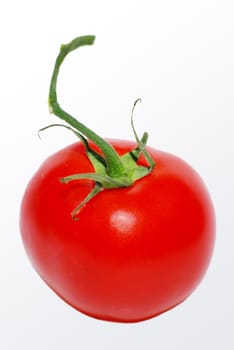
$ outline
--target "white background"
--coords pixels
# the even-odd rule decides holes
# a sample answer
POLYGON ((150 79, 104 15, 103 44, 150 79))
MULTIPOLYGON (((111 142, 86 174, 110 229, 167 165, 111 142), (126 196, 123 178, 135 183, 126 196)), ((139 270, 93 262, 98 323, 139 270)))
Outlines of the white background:
POLYGON ((0 348, 4 350, 98 349, 103 350, 132 349, 136 350, 153 349, 167 350, 172 349, 233 349, 234 275, 233 271, 234 227, 233 221, 234 199, 234 167, 233 163, 234 140, 234 2, 225 0, 207 0, 121 1, 87 0, 45 1, 10 0, 0 2, 0 105, 1 120, 0 147, 0 226, 0 348), (167 313, 146 322, 126 325, 97 321, 81 314, 64 303, 44 284, 31 267, 22 245, 18 224, 20 202, 27 182, 44 159, 52 153, 75 140, 73 136, 64 130, 51 130, 44 133, 40 141, 37 136, 37 129, 58 120, 48 113, 47 104, 48 85, 54 61, 61 43, 66 43, 78 35, 95 34, 97 38, 94 46, 81 49, 69 57, 64 64, 59 81, 59 97, 63 107, 105 137, 134 139, 130 128, 130 112, 134 100, 141 96, 142 102, 136 109, 136 126, 140 133, 146 130, 150 133, 149 145, 177 154, 191 164, 204 178, 213 199, 217 216, 217 236, 215 252, 208 273, 200 286, 186 302, 167 313))

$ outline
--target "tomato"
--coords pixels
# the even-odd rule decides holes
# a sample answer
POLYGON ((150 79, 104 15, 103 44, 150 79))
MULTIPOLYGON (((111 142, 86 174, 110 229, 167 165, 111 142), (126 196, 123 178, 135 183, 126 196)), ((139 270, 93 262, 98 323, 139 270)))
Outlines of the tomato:
POLYGON ((81 141, 67 147, 50 156, 41 166, 27 186, 22 202, 20 217, 20 225, 22 237, 27 253, 34 267, 42 278, 59 296, 76 309, 86 314, 99 319, 120 322, 135 322, 144 320, 160 314, 176 306, 188 297, 200 282, 208 267, 213 250, 215 235, 215 217, 212 202, 205 185, 198 174, 187 164, 176 156, 147 147, 148 133, 144 133, 141 139, 137 135, 133 122, 133 111, 138 99, 133 106, 131 124, 136 142, 114 140, 105 140, 62 109, 58 103, 56 89, 58 72, 61 64, 68 53, 84 45, 92 45, 95 36, 85 36, 76 38, 66 45, 62 45, 53 70, 49 92, 49 103, 50 111, 67 123, 62 126, 72 131, 81 141))
MULTIPOLYGON (((188 297, 200 282, 206 271, 211 257, 214 244, 215 232, 214 209, 205 185, 197 173, 186 163, 174 155, 148 148, 152 157, 156 162, 156 166, 150 174, 136 182, 130 187, 106 190, 100 193, 82 208, 78 216, 78 220, 72 220, 70 213, 74 208, 90 191, 94 185, 90 180, 74 181, 63 185, 58 179, 71 173, 92 171, 92 165, 86 156, 84 146, 78 142, 63 149, 47 159, 32 178, 26 190, 21 207, 21 229, 23 241, 30 260, 41 277, 58 295, 73 307, 88 315, 104 320, 124 322, 134 322, 150 318, 176 306, 188 297)), ((123 154, 135 147, 134 142, 118 141, 110 141, 119 155, 123 154)))

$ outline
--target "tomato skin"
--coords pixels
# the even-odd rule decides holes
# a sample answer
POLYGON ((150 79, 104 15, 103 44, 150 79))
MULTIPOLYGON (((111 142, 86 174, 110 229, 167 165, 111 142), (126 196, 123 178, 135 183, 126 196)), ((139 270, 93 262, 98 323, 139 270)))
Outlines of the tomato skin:
MULTIPOLYGON (((160 314, 179 304, 189 296, 200 282, 208 267, 213 251, 215 236, 215 218, 214 209, 208 192, 201 178, 188 164, 171 154, 147 148, 157 164, 151 174, 138 181, 132 187, 102 191, 80 210, 77 221, 71 218, 71 212, 91 190, 93 183, 89 181, 74 181, 67 184, 61 184, 59 178, 76 173, 92 172, 93 168, 85 154, 82 143, 75 143, 49 157, 41 166, 28 185, 21 206, 20 222, 22 238, 28 255, 35 269, 46 283, 64 300, 79 311, 99 319, 120 322, 135 322, 144 320, 160 314)), ((134 148, 135 144, 130 141, 110 141, 120 155, 134 148)))

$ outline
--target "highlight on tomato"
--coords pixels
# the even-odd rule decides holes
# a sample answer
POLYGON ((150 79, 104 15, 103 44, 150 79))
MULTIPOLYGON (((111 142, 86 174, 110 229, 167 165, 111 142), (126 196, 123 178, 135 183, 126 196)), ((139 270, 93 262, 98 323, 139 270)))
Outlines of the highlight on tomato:
POLYGON ((205 184, 196 171, 184 161, 174 155, 147 146, 148 134, 145 132, 140 139, 135 129, 133 119, 133 111, 138 99, 133 106, 131 123, 135 141, 115 140, 106 140, 62 109, 57 100, 57 79, 61 64, 69 53, 84 45, 93 45, 95 36, 84 36, 76 38, 66 45, 62 45, 56 60, 49 89, 49 110, 63 121, 63 124, 53 124, 41 130, 56 126, 68 129, 78 137, 77 142, 53 154, 41 165, 28 184, 22 201, 20 213, 20 228, 23 242, 28 256, 35 269, 48 286, 60 297, 71 306, 83 313, 98 319, 117 322, 138 322, 154 317, 176 306, 188 298, 201 281, 210 263, 215 239, 215 216, 213 204, 205 184))

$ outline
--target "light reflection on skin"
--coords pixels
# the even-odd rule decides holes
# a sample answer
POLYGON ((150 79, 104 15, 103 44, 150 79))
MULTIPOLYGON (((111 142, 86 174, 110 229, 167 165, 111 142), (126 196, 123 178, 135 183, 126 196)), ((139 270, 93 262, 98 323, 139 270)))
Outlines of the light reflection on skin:
POLYGON ((132 213, 121 210, 117 210, 119 211, 115 211, 111 217, 111 225, 115 227, 120 233, 125 234, 131 234, 132 230, 133 227, 136 222, 136 218, 134 214, 132 213))

